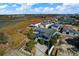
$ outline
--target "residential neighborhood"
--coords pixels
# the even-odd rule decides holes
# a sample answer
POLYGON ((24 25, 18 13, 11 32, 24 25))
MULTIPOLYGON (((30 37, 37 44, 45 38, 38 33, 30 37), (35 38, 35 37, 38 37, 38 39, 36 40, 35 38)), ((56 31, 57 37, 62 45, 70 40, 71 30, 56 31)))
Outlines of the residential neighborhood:
MULTIPOLYGON (((70 17, 74 15, 69 16, 71 15, 54 15, 56 16, 50 15, 52 16, 48 15, 36 15, 38 16, 34 15, 17 15, 18 17, 21 16, 23 20, 14 21, 8 20, 13 23, 9 23, 9 25, 4 26, 6 27, 1 27, 0 32, 0 55, 5 56, 79 56, 79 46, 78 48, 79 42, 79 26, 78 19, 72 17, 70 17), (47 18, 45 17, 50 16, 47 18)), ((15 18, 14 16, 16 15, 13 15, 13 18, 15 18)), ((12 17, 12 15, 9 15, 10 16, 12 17)), ((8 18, 8 14, 7 16, 8 18)))
MULTIPOLYGON (((69 24, 66 24, 65 23, 64 24, 62 23, 60 24, 60 21, 57 22, 55 23, 55 22, 53 23, 52 20, 46 20, 46 21, 40 22, 40 24, 39 23, 34 24, 33 25, 31 24, 31 26, 33 30, 33 35, 34 35, 34 38, 36 42, 39 42, 39 43, 48 47, 48 49, 47 49, 48 52, 47 55, 51 55, 52 52, 53 52, 53 50, 55 48, 55 44, 57 44, 58 43, 59 44, 59 42, 57 42, 61 40, 61 36, 66 35, 70 36, 69 38, 72 37, 73 38, 74 36, 79 36, 79 31, 77 31, 77 28, 75 28, 73 26, 69 24), (57 36, 56 39, 55 36, 57 36), (53 42, 55 43, 54 45, 53 42), (52 42, 53 41, 53 42, 52 42), (55 42, 54 41, 55 41, 55 42)), ((64 41, 66 37, 63 38, 64 41)), ((66 21, 67 21, 67 18, 66 21)), ((69 19, 68 22, 69 22, 69 19)), ((72 18, 71 19, 72 20, 72 18)), ((64 21, 63 21, 64 22, 64 21)), ((71 22, 72 23, 72 22, 71 22)), ((73 22, 74 23, 74 22, 73 22)))

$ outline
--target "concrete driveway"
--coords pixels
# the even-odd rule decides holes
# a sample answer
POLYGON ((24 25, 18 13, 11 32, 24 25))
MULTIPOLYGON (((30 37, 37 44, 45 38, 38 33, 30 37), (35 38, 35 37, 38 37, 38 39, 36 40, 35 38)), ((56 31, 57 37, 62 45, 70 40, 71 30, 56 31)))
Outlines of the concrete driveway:
POLYGON ((35 56, 46 56, 45 51, 49 48, 47 46, 39 44, 38 42, 35 46, 36 47, 36 51, 35 56))

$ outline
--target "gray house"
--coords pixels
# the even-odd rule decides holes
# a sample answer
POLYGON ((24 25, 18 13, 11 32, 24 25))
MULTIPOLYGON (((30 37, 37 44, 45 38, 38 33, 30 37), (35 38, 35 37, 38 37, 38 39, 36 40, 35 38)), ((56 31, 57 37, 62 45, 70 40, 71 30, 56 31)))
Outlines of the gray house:
POLYGON ((61 33, 65 34, 74 35, 78 35, 79 33, 79 32, 75 30, 70 26, 64 26, 63 28, 63 32, 61 33))
POLYGON ((62 24, 55 23, 57 24, 54 24, 50 27, 56 30, 60 30, 63 26, 62 24))
POLYGON ((50 41, 53 36, 57 33, 55 29, 47 29, 43 28, 40 28, 36 29, 34 33, 35 33, 35 40, 38 41, 40 42, 38 43, 43 42, 43 44, 48 45, 46 46, 50 47, 50 41))
POLYGON ((49 29, 39 28, 34 31, 36 32, 35 36, 36 34, 35 38, 39 40, 43 39, 45 41, 50 41, 51 37, 52 37, 56 34, 56 30, 54 29, 49 29))

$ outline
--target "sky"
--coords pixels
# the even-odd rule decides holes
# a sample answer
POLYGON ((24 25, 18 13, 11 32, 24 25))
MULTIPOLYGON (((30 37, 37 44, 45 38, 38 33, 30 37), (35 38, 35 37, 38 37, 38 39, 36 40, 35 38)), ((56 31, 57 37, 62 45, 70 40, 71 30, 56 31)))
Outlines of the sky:
POLYGON ((79 4, 77 3, 0 3, 0 14, 79 14, 79 4))

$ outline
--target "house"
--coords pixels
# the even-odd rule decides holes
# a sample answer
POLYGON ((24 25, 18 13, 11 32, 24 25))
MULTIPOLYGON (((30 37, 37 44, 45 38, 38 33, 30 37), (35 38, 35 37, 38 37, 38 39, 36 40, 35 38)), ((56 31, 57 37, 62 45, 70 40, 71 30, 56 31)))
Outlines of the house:
POLYGON ((56 33, 56 30, 54 29, 50 29, 38 28, 40 29, 36 29, 35 31, 39 32, 35 34, 35 39, 40 40, 44 40, 44 42, 47 42, 47 44, 56 33))
POLYGON ((48 28, 52 25, 54 24, 52 22, 48 20, 49 21, 45 21, 40 24, 45 28, 48 28))
POLYGON ((50 27, 56 30, 60 30, 61 29, 63 25, 61 24, 60 24, 56 23, 58 24, 54 24, 50 27))
POLYGON ((59 21, 61 22, 58 23, 63 24, 75 24, 76 22, 74 18, 64 17, 64 19, 60 19, 59 21))
POLYGON ((63 32, 61 33, 65 34, 74 35, 79 34, 72 26, 66 25, 63 27, 63 32))
POLYGON ((50 21, 52 20, 46 20, 42 22, 33 22, 31 23, 31 27, 35 27, 44 28, 48 28, 52 25, 54 24, 50 21))
POLYGON ((32 22, 30 26, 33 27, 40 27, 38 26, 42 23, 40 22, 38 22, 34 21, 35 22, 32 22))

